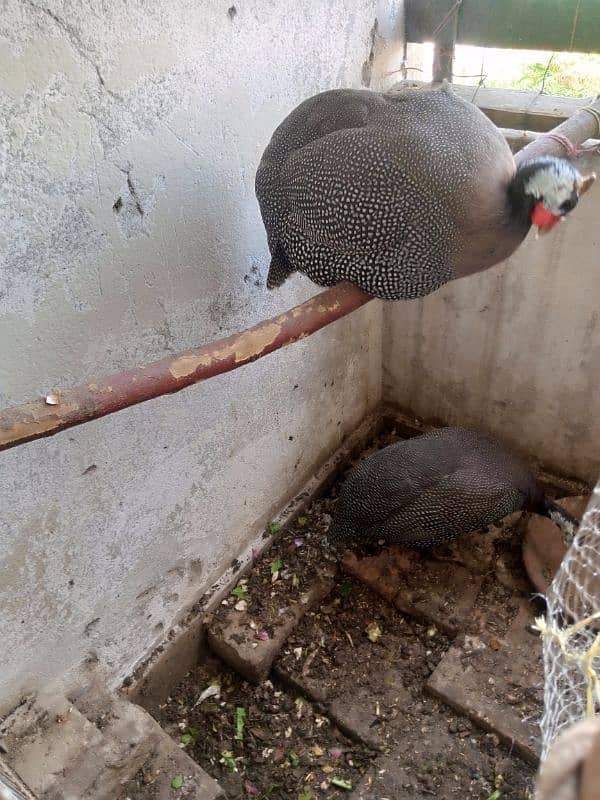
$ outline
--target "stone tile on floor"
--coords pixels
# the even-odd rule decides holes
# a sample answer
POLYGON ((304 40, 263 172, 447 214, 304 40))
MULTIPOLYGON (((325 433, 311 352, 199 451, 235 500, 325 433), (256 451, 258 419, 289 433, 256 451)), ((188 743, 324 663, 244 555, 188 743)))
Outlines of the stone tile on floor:
POLYGON ((376 555, 359 558, 353 553, 347 554, 342 563, 343 569, 393 604, 401 612, 427 624, 433 624, 446 635, 453 637, 461 630, 473 607, 482 582, 482 577, 473 573, 455 562, 424 560, 418 553, 396 546, 390 546, 376 555))
MULTIPOLYGON (((407 796, 407 790, 413 788, 413 783, 402 766, 397 763, 397 759, 388 756, 378 760, 376 765, 365 775, 361 784, 354 789, 349 796, 349 800, 394 800, 407 796)), ((423 794, 415 794, 411 792, 410 797, 418 800, 427 797, 423 794)), ((427 795, 431 796, 428 791, 427 795)))
POLYGON ((318 604, 332 591, 334 584, 333 578, 322 576, 314 581, 298 602, 288 607, 284 613, 271 620, 264 619, 256 620, 247 611, 237 611, 232 607, 225 616, 210 621, 207 630, 209 647, 213 652, 250 682, 259 683, 267 677, 273 662, 279 653, 287 638, 306 612, 318 604), (268 639, 263 640, 257 637, 257 631, 269 628, 272 632, 268 639))
POLYGON ((400 584, 406 576, 417 569, 419 557, 417 552, 393 545, 372 556, 366 556, 359 558, 354 552, 347 552, 342 561, 342 568, 348 573, 362 582, 386 600, 392 604, 398 592, 400 584))
POLYGON ((527 604, 522 604, 506 635, 495 641, 494 649, 476 637, 465 637, 462 643, 453 645, 442 659, 427 683, 427 690, 462 714, 466 715, 482 728, 494 733, 525 759, 536 766, 539 759, 539 718, 543 710, 543 677, 541 640, 526 629, 534 620, 534 616, 527 604))
POLYGON ((512 773, 510 760, 500 757, 493 735, 474 731, 471 723, 466 720, 448 723, 446 712, 440 710, 429 717, 423 716, 419 721, 406 719, 404 729, 398 729, 396 741, 389 751, 378 758, 350 794, 348 800, 423 800, 433 797, 437 800, 479 800, 491 796, 498 785, 502 787, 501 797, 520 799, 527 796, 520 791, 519 781, 512 773), (411 735, 402 735, 409 730, 411 735))
POLYGON ((276 664, 274 671, 278 679, 320 706, 327 715, 343 733, 351 739, 362 743, 374 750, 382 750, 388 743, 380 725, 381 719, 378 715, 378 706, 384 710, 397 706, 403 702, 406 692, 402 687, 392 695, 378 698, 366 689, 359 687, 352 693, 334 694, 326 691, 320 682, 309 677, 291 673, 276 664))
MULTIPOLYGON (((370 692, 359 687, 355 693, 338 696, 328 705, 328 715, 342 732, 354 739, 360 741, 375 750, 385 747, 386 741, 380 727, 381 719, 378 713, 378 703, 370 692)), ((398 704, 397 696, 394 703, 398 704)))

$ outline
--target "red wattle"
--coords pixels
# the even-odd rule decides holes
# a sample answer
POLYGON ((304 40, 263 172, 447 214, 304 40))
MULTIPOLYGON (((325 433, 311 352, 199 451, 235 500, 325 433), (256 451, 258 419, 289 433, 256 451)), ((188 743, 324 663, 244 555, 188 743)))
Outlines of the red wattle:
POLYGON ((531 217, 531 223, 546 231, 547 231, 554 227, 560 220, 561 218, 555 215, 545 207, 541 201, 538 201, 534 207, 531 217))

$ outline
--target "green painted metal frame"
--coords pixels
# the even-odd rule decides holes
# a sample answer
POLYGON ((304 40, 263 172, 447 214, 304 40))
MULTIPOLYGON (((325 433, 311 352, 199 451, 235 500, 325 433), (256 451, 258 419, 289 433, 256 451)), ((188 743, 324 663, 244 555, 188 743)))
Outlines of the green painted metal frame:
POLYGON ((528 49, 600 53, 600 0, 461 0, 405 0, 406 41, 419 43, 438 39, 456 22, 455 43, 462 44, 511 49, 528 49))

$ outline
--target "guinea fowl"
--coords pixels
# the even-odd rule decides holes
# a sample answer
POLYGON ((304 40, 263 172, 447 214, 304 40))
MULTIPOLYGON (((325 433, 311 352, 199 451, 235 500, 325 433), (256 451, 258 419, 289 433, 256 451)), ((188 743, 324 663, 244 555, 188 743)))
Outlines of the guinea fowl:
POLYGON ((503 134, 477 107, 455 95, 448 84, 436 89, 410 89, 382 94, 366 90, 331 90, 304 101, 279 125, 263 155, 256 176, 256 191, 272 257, 266 287, 279 287, 293 271, 302 272, 321 287, 347 280, 372 295, 391 300, 409 299, 428 295, 449 281, 487 269, 511 255, 524 239, 533 223, 544 234, 576 206, 580 195, 589 188, 595 176, 582 177, 568 161, 555 158, 537 158, 517 168, 503 134))
POLYGON ((342 488, 327 539, 332 544, 361 540, 367 541, 380 540, 415 548, 429 547, 468 532, 478 530, 516 511, 527 510, 549 517, 571 538, 576 531, 580 522, 547 498, 526 464, 491 438, 482 434, 458 428, 441 428, 427 434, 390 445, 363 460, 351 471, 342 488))

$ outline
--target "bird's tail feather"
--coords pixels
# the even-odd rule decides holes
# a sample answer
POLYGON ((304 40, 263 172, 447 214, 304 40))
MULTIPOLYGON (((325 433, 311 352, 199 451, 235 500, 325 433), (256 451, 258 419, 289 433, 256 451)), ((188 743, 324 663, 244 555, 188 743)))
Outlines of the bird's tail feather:
POLYGON ((266 284, 268 289, 272 289, 281 286, 293 271, 285 254, 280 244, 277 244, 272 252, 272 256, 266 284))
POLYGON ((335 524, 335 522, 332 522, 327 531, 326 535, 327 541, 331 544, 336 544, 344 539, 343 532, 340 527, 340 526, 335 524))

